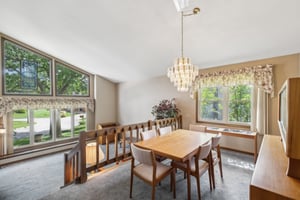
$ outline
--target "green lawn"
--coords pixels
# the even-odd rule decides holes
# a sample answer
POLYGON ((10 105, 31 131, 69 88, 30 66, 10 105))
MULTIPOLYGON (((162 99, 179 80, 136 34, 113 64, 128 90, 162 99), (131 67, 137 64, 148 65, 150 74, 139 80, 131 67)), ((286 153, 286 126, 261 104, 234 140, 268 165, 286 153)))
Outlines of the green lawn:
MULTIPOLYGON (((48 109, 37 109, 39 110, 34 110, 34 118, 48 118, 50 117, 50 113, 48 109)), ((22 119, 27 118, 27 111, 26 109, 24 113, 20 113, 14 112, 13 117, 13 118, 18 119, 22 119)), ((66 117, 71 115, 70 112, 62 111, 61 112, 61 117, 66 117)))
MULTIPOLYGON (((80 132, 85 130, 86 128, 85 120, 83 121, 81 121, 79 125, 75 127, 74 131, 74 135, 77 136, 78 136, 80 132)), ((29 144, 29 137, 25 137, 27 138, 23 138, 16 140, 14 140, 14 146, 18 146, 27 145, 29 144)), ((59 138, 61 139, 64 138, 69 138, 71 137, 71 133, 70 130, 63 130, 59 138)), ((43 135, 40 142, 44 142, 52 140, 52 136, 51 138, 49 134, 47 135, 43 135)))
POLYGON ((24 127, 25 128, 29 126, 29 125, 30 124, 25 121, 13 121, 13 125, 14 129, 19 128, 23 128, 24 127))

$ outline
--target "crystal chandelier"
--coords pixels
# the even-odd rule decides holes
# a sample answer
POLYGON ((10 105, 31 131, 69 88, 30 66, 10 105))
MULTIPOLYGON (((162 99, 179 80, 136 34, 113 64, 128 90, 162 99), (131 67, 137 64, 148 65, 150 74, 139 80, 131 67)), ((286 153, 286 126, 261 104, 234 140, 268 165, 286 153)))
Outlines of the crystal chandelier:
POLYGON ((181 91, 185 92, 188 91, 192 84, 198 74, 198 70, 196 66, 195 66, 191 63, 191 59, 183 56, 183 18, 186 16, 194 15, 199 13, 201 9, 197 8, 194 8, 192 12, 193 13, 185 13, 181 10, 181 57, 175 59, 174 65, 168 68, 168 72, 167 75, 170 79, 170 80, 174 85, 178 89, 176 90, 181 91))

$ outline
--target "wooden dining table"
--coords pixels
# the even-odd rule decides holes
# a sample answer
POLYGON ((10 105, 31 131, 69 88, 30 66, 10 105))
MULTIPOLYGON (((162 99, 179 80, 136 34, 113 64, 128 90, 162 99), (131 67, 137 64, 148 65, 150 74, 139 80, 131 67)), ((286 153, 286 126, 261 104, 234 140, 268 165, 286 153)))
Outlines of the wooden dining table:
POLYGON ((163 156, 176 161, 183 162, 187 163, 187 185, 188 199, 191 200, 191 192, 190 169, 190 161, 192 157, 197 153, 199 146, 209 141, 215 134, 206 133, 181 129, 176 130, 162 136, 157 136, 153 138, 147 140, 136 142, 135 145, 141 148, 151 150, 157 155, 163 156))

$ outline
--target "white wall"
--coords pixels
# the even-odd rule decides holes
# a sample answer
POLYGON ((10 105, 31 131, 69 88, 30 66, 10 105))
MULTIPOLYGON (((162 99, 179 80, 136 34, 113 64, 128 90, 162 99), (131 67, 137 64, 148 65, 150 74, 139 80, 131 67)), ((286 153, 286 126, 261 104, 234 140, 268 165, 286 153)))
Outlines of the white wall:
POLYGON ((117 85, 114 83, 103 78, 99 76, 95 76, 95 125, 97 125, 97 123, 116 122, 117 122, 117 85))
POLYGON ((195 109, 196 107, 195 100, 191 99, 188 92, 178 92, 176 89, 166 76, 161 76, 146 80, 140 81, 121 83, 118 86, 118 119, 119 123, 124 124, 130 124, 140 122, 144 122, 150 119, 154 119, 151 113, 152 107, 157 104, 164 99, 170 99, 175 98, 176 104, 178 108, 182 111, 181 113, 183 116, 183 127, 188 128, 189 123, 195 123, 195 109))

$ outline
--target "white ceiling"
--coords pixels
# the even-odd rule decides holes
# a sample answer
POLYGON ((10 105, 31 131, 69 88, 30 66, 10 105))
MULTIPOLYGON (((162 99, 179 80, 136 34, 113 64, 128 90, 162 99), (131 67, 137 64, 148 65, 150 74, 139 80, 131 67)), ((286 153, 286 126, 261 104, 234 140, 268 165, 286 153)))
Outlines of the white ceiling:
MULTIPOLYGON (((180 54, 180 15, 176 10, 172 0, 25 0, 0 0, 0 32, 8 35, 69 63, 116 82, 120 82, 132 80, 139 80, 166 74, 167 68, 173 64, 173 60, 180 54)), ((204 68, 295 53, 300 53, 300 0, 200 0, 199 5, 201 12, 196 16, 184 18, 184 53, 200 68, 204 68)))

